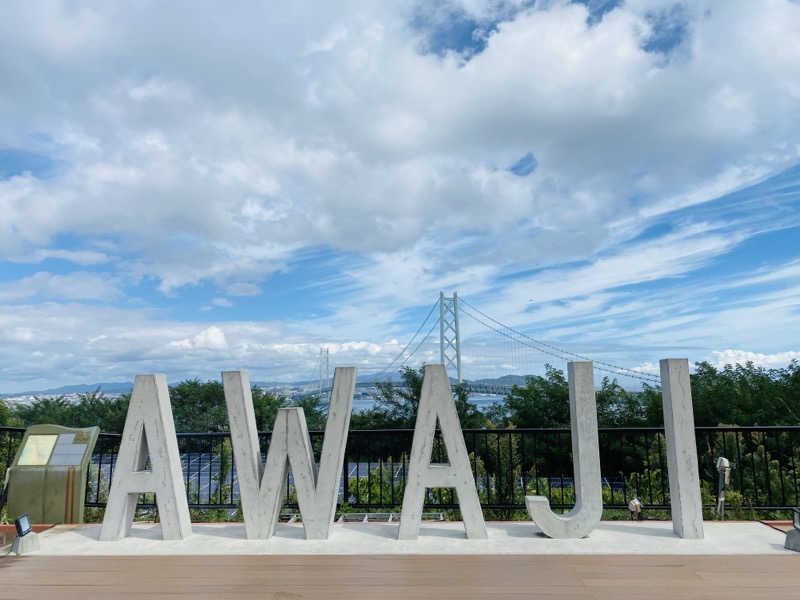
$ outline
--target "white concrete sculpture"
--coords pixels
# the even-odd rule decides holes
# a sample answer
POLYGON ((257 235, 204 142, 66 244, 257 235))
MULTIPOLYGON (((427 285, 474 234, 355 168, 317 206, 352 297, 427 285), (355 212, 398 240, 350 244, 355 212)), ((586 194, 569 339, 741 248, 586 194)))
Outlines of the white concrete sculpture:
POLYGON ((587 536, 600 521, 603 509, 597 416, 592 361, 568 362, 568 372, 575 499, 574 508, 564 515, 558 515, 551 511, 547 497, 539 496, 526 496, 525 500, 528 512, 534 522, 551 538, 579 538, 587 536))
POLYGON ((222 374, 247 539, 267 539, 273 535, 283 501, 288 467, 291 466, 300 511, 307 539, 328 539, 333 523, 350 419, 356 372, 355 367, 337 367, 335 371, 318 474, 315 478, 315 463, 303 408, 280 408, 276 418, 264 468, 261 463, 260 447, 248 375, 245 371, 230 371, 222 374))
POLYGON ((455 488, 466 532, 467 538, 484 539, 488 536, 458 416, 445 369, 442 365, 425 365, 424 375, 402 507, 398 539, 417 539, 423 508, 426 488, 443 487, 455 488), (439 423, 448 458, 450 464, 430 464, 437 418, 439 423))
POLYGON ((131 396, 99 540, 108 541, 117 540, 128 535, 134 516, 138 495, 142 493, 155 493, 163 539, 183 539, 191 534, 191 524, 179 452, 166 381, 165 374, 136 375, 131 396), (148 455, 150 460, 151 470, 145 470, 148 455))
POLYGON ((674 532, 682 538, 700 539, 704 537, 702 507, 696 442, 688 363, 688 359, 661 359, 660 364, 663 408, 667 451, 670 500, 674 532))

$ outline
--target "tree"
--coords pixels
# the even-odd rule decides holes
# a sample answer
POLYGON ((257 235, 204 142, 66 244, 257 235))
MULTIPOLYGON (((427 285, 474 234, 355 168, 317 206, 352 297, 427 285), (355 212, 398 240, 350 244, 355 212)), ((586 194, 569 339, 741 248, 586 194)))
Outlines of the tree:
POLYGON ((656 427, 664 425, 663 414, 662 397, 660 388, 644 383, 641 391, 637 393, 641 400, 645 415, 645 422, 646 426, 656 427))
POLYGON ((311 394, 300 399, 293 405, 303 409, 309 431, 317 431, 324 430, 326 426, 327 408, 323 408, 323 399, 317 395, 311 394))
POLYGON ((455 385, 453 389, 455 396, 455 403, 459 419, 462 429, 473 429, 485 427, 488 424, 486 416, 472 403, 468 401, 469 394, 467 385, 463 383, 455 385))
POLYGON ((41 398, 36 396, 30 404, 16 404, 13 409, 14 416, 26 427, 33 424, 44 423, 49 423, 67 426, 74 426, 73 423, 74 416, 72 406, 63 396, 41 398))
POLYGON ((92 392, 78 395, 78 401, 74 403, 70 402, 63 396, 48 398, 41 398, 37 397, 29 404, 17 404, 13 410, 13 417, 24 426, 43 423, 57 424, 68 427, 82 427, 99 426, 103 432, 121 432, 123 427, 127 410, 129 395, 112 398, 105 396, 98 388, 92 392))
POLYGON ((223 386, 219 381, 208 381, 203 383, 196 379, 189 379, 171 387, 169 392, 176 432, 201 432, 224 431, 228 430, 226 409, 223 386))
POLYGON ((767 369, 755 366, 751 361, 745 364, 725 365, 721 370, 706 362, 696 363, 696 371, 691 377, 692 393, 696 425, 715 426, 725 422, 744 426, 753 425, 791 425, 800 423, 800 365, 794 360, 788 367, 781 369, 767 369))
POLYGON ((545 368, 546 372, 545 376, 530 376, 524 386, 513 386, 506 396, 503 402, 507 423, 519 428, 534 427, 562 427, 569 426, 570 419, 568 383, 562 372, 547 364, 545 368))
POLYGON ((596 392, 596 399, 598 418, 598 426, 603 427, 626 427, 645 426, 647 419, 647 411, 644 404, 645 396, 637 392, 630 392, 619 385, 616 379, 610 379, 606 376, 601 381, 601 387, 596 392))
MULTIPOLYGON (((184 381, 170 388, 170 397, 177 432, 229 431, 229 427, 223 385, 217 381, 209 381, 202 383, 196 379, 184 381)), ((252 386, 251 393, 258 431, 272 430, 278 408, 287 404, 286 398, 252 386)))
MULTIPOLYGON (((253 386, 251 392, 258 431, 267 431, 273 428, 278 409, 286 403, 286 398, 253 386)), ((227 414, 226 416, 226 429, 227 427, 227 414)), ((308 426, 311 430, 311 425, 308 426)))
POLYGON ((0 426, 11 426, 13 421, 13 415, 11 410, 6 403, 4 399, 0 396, 0 426))
POLYGON ((416 415, 422 388, 424 369, 415 370, 410 367, 405 367, 401 373, 401 377, 403 382, 402 386, 397 387, 391 382, 376 383, 379 393, 375 400, 378 409, 383 411, 386 421, 394 426, 391 428, 413 428, 416 421, 416 415))
MULTIPOLYGON (((800 423, 800 363, 792 361, 786 368, 768 369, 756 366, 751 362, 718 368, 707 362, 695 362, 695 371, 691 376, 691 387, 695 421, 697 426, 716 426, 721 424, 754 425, 792 425, 800 423)), ((487 409, 487 418, 498 425, 502 419, 518 427, 569 426, 568 387, 564 374, 548 366, 545 377, 531 377, 525 386, 514 386, 502 405, 496 405, 487 409)), ((626 390, 613 379, 605 377, 596 393, 599 426, 604 427, 663 426, 662 398, 661 389, 644 384, 640 391, 626 390)))
MULTIPOLYGON (((766 369, 749 363, 716 367, 707 362, 696 363, 691 382, 696 426, 713 426, 724 424, 751 425, 800 424, 800 363, 792 361, 786 368, 766 369)), ((568 427, 570 422, 568 383, 563 372, 546 365, 545 376, 529 376, 525 385, 513 387, 503 400, 482 412, 470 402, 466 385, 453 385, 457 411, 463 428, 500 427, 568 427)), ((98 389, 80 396, 74 404, 63 397, 35 398, 31 403, 9 406, 0 399, 0 425, 29 425, 39 423, 51 423, 74 427, 100 426, 102 431, 119 433, 123 430, 130 394, 108 397, 98 389)), ((373 408, 351 415, 351 429, 409 429, 414 428, 424 372, 407 367, 401 373, 402 383, 378 382, 373 408)), ((219 381, 185 380, 169 389, 177 432, 229 431, 223 386, 219 381)), ((646 384, 638 391, 630 391, 606 376, 596 392, 599 426, 604 427, 663 426, 661 390, 646 384)), ((271 430, 279 407, 289 405, 286 398, 254 387, 251 391, 257 426, 260 431, 271 430)), ((306 396, 295 403, 303 408, 310 430, 324 430, 327 409, 320 397, 306 396)))
POLYGON ((114 398, 106 397, 98 388, 91 393, 79 394, 79 401, 71 407, 71 425, 77 427, 88 427, 96 425, 104 432, 111 432, 122 433, 129 403, 130 394, 124 394, 114 398))
MULTIPOLYGON (((401 372, 402 384, 396 387, 392 382, 376 382, 378 393, 374 397, 375 406, 368 410, 353 414, 351 418, 351 429, 410 429, 415 427, 417 411, 421 394, 424 372, 424 367, 417 370, 406 366, 401 372)), ((487 425, 486 417, 475 405, 468 400, 468 389, 466 384, 455 384, 452 389, 459 418, 462 428, 481 428, 487 425)))
MULTIPOLYGON (((71 403, 62 396, 51 398, 35 398, 29 405, 19 404, 13 408, 10 421, 15 419, 25 426, 41 423, 49 423, 72 427, 100 426, 102 432, 121 433, 124 427, 130 394, 124 394, 110 399, 98 389, 90 393, 80 394, 77 402, 71 403)), ((176 432, 216 432, 229 430, 223 385, 216 381, 201 382, 192 378, 169 388, 169 392, 176 432)), ((253 387, 251 391, 257 426, 260 431, 271 430, 279 407, 287 403, 284 397, 253 387)), ((315 413, 313 407, 309 407, 305 413, 313 419, 312 429, 319 423, 319 415, 315 413)))
POLYGON ((410 367, 405 367, 401 372, 403 382, 401 386, 396 386, 390 381, 376 383, 377 395, 373 397, 375 405, 372 409, 354 414, 351 418, 351 429, 406 429, 415 427, 417 409, 421 392, 424 371, 421 367, 418 371, 410 367))

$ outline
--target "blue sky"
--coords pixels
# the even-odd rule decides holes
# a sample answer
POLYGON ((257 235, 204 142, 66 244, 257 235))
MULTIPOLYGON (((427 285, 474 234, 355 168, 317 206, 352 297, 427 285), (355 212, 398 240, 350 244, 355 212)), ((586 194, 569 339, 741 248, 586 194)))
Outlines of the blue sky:
MULTIPOLYGON (((254 380, 312 379, 321 345, 330 348, 332 364, 357 364, 364 373, 380 370, 401 350, 442 290, 459 294, 501 322, 571 350, 652 374, 660 358, 677 355, 718 364, 749 360, 774 368, 800 358, 800 91, 800 3, 788 0, 708 2, 455 0, 436 3, 295 3, 286 7, 192 5, 48 2, 0 8, 0 393, 95 381, 128 381, 138 372, 165 372, 170 380, 217 377, 221 369, 246 368, 254 380)), ((469 379, 540 369, 551 358, 514 348, 466 317, 462 321, 464 372, 469 379)), ((435 361, 439 350, 429 342, 414 359, 435 361)))

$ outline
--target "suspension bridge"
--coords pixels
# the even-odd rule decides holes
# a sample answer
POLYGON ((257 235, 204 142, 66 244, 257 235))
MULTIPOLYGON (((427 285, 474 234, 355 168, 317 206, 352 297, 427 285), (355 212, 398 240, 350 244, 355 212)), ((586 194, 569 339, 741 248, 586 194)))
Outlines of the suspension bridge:
MULTIPOLYGON (((463 375, 461 330, 465 319, 476 332, 469 339, 480 347, 472 351, 488 347, 490 342, 497 349, 494 359, 510 374, 533 375, 546 363, 565 368, 568 361, 581 360, 592 361, 598 377, 607 376, 632 380, 654 387, 661 386, 659 375, 644 372, 570 350, 555 342, 539 339, 494 318, 455 292, 450 297, 441 291, 412 336, 387 365, 378 368, 369 377, 369 381, 391 380, 398 372, 407 367, 415 368, 426 362, 438 362, 444 365, 452 381, 464 385, 469 393, 504 395, 516 384, 522 383, 519 377, 510 377, 507 383, 502 376, 494 380, 488 379, 466 380, 463 375)), ((331 374, 329 349, 322 347, 320 351, 319 366, 319 395, 330 391, 331 374)))

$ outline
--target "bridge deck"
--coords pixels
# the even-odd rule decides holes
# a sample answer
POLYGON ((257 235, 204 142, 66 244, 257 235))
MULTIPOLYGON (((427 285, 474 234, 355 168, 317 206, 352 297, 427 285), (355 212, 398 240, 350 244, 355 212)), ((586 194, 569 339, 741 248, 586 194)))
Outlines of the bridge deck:
POLYGON ((800 585, 800 556, 710 556, 552 555, 548 556, 490 555, 446 556, 388 556, 383 555, 207 556, 111 557, 70 557, 34 556, 0 559, 0 599, 153 599, 186 597, 197 600, 230 598, 259 600, 368 599, 394 600, 455 598, 462 600, 494 598, 604 599, 641 598, 650 600, 795 598, 800 585))

